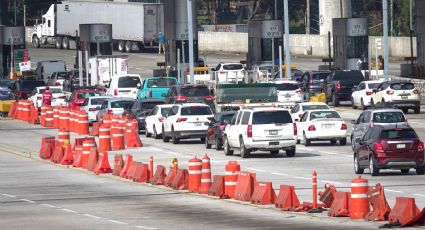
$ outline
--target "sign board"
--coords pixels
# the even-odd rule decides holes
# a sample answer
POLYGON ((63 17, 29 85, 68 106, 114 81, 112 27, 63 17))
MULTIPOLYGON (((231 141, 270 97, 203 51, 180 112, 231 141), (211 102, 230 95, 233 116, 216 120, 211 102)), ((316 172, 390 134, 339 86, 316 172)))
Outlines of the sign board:
POLYGON ((3 32, 2 43, 4 45, 21 45, 25 44, 25 28, 23 27, 15 27, 6 26, 2 27, 3 32))
POLYGON ((280 20, 264 20, 266 21, 262 21, 261 30, 261 37, 264 38, 281 38, 283 33, 282 28, 282 21, 280 20))
POLYGON ((112 24, 94 24, 90 25, 90 42, 111 42, 112 40, 112 24))
POLYGON ((31 61, 26 61, 28 62, 20 62, 19 64, 19 68, 21 72, 26 71, 32 70, 31 69, 31 61))
POLYGON ((382 39, 380 38, 376 38, 375 41, 375 48, 378 49, 382 49, 382 39))
POLYGON ((366 18, 349 18, 347 21, 347 36, 368 36, 368 23, 366 18))
POLYGON ((176 23, 176 39, 179 40, 188 40, 189 36, 188 28, 187 23, 176 23))

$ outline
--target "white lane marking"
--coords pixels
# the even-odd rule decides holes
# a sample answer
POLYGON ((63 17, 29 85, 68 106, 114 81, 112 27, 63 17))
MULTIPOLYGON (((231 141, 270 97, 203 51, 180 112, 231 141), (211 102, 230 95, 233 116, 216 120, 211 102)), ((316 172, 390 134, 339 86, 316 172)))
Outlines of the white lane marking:
POLYGON ((36 203, 36 202, 31 200, 25 199, 19 199, 22 201, 30 203, 36 203))
POLYGON ((249 168, 246 169, 260 172, 267 172, 264 170, 253 168, 247 167, 249 168))
POLYGON ((304 150, 312 152, 316 152, 325 154, 329 155, 333 155, 347 158, 351 158, 352 156, 345 155, 332 152, 325 151, 319 150, 314 150, 310 148, 298 147, 299 150, 304 150))
POLYGON ((163 152, 165 150, 160 148, 154 147, 150 147, 152 150, 157 151, 163 152))
POLYGON ((134 227, 138 228, 143 229, 154 230, 158 228, 154 228, 143 226, 139 226, 141 225, 137 226, 134 227))
POLYGON ((106 221, 118 224, 127 225, 129 224, 127 223, 115 220, 109 219, 106 221))
POLYGON ((285 176, 290 176, 288 174, 282 173, 278 173, 275 172, 271 173, 272 175, 285 176))
POLYGON ((71 213, 77 213, 77 211, 72 210, 64 208, 60 209, 60 210, 71 213))
POLYGON ((174 155, 181 155, 181 153, 171 151, 167 152, 174 155))
POLYGON ((333 181, 325 180, 318 180, 318 181, 326 183, 334 184, 338 185, 342 185, 343 183, 333 181))
POLYGON ((412 195, 418 196, 425 197, 425 195, 421 194, 414 194, 412 195))
POLYGON ((8 194, 1 194, 4 196, 12 198, 16 198, 16 196, 8 194))
POLYGON ((403 191, 393 190, 389 189, 385 189, 385 191, 387 191, 395 193, 405 193, 403 191))
POLYGON ((298 176, 294 176, 294 178, 301 179, 311 180, 313 178, 302 177, 298 176))
POLYGON ((48 204, 40 204, 43 206, 51 208, 58 208, 56 206, 48 204))
POLYGON ((97 219, 101 219, 101 217, 100 217, 86 213, 85 214, 81 214, 84 216, 97 219))

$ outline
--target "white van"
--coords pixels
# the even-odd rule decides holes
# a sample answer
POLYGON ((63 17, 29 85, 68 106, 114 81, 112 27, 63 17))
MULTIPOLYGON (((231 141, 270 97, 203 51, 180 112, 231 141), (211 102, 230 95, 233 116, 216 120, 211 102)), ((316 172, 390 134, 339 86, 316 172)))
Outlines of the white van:
POLYGON ((140 85, 142 81, 141 76, 137 74, 124 74, 122 75, 117 75, 113 76, 111 81, 109 85, 109 89, 107 90, 106 95, 109 95, 115 97, 124 97, 136 99, 137 97, 138 88, 138 84, 140 85))
POLYGON ((43 80, 47 83, 51 76, 54 72, 65 72, 66 70, 66 65, 64 61, 60 60, 48 60, 46 61, 38 61, 35 73, 36 71, 36 79, 39 80, 43 80))

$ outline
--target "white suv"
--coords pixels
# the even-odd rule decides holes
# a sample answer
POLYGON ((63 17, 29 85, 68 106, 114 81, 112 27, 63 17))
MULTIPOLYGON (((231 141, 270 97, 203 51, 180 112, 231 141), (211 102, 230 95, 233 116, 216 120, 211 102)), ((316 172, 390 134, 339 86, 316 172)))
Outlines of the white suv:
POLYGON ((296 142, 297 128, 288 110, 280 108, 262 108, 242 109, 234 116, 230 124, 227 125, 224 132, 224 149, 225 155, 232 155, 235 149, 239 149, 241 157, 245 158, 249 157, 251 152, 259 150, 268 151, 272 154, 278 154, 281 149, 286 150, 286 156, 291 157, 295 155, 296 151, 296 142))
POLYGON ((408 113, 408 109, 413 109, 416 115, 420 113, 420 98, 421 100, 420 91, 416 89, 414 84, 409 82, 392 81, 388 81, 380 84, 376 90, 373 90, 373 94, 371 100, 371 105, 373 106, 380 105, 384 107, 389 106, 395 106, 398 108, 402 109, 404 113, 408 113))
POLYGON ((165 120, 162 127, 162 136, 163 142, 168 142, 171 138, 173 144, 178 144, 181 139, 196 138, 200 138, 203 143, 205 140, 206 132, 210 121, 214 119, 214 116, 209 106, 205 104, 199 103, 187 103, 183 104, 177 104, 173 105, 169 111, 165 120))

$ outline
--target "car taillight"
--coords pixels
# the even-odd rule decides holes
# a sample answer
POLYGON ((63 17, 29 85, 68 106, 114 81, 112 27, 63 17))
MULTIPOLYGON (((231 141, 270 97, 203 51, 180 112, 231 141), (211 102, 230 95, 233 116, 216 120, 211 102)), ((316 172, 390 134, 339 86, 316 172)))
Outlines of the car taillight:
POLYGON ((220 124, 219 127, 220 130, 224 130, 226 126, 226 124, 220 124))
POLYGON ((113 113, 114 112, 110 109, 108 109, 107 111, 107 115, 108 114, 112 115, 113 113))
POLYGON ((418 151, 420 152, 424 151, 424 144, 421 140, 418 144, 418 151))
POLYGON ((158 121, 162 123, 164 120, 164 118, 163 117, 159 117, 158 120, 160 120, 158 121))
POLYGON ((41 100, 43 98, 41 96, 37 96, 37 100, 41 100))
POLYGON ((89 111, 96 111, 100 108, 97 107, 95 108, 89 108, 89 111))
POLYGON ((301 89, 299 89, 294 92, 298 94, 304 93, 303 92, 303 90, 301 89))
POLYGON ((179 118, 175 121, 178 122, 183 122, 187 120, 187 118, 179 118))
POLYGON ((226 72, 224 71, 219 71, 219 74, 226 74, 226 72))
POLYGON ((215 99, 211 96, 204 96, 203 98, 206 100, 212 100, 215 99))
POLYGON ((252 138, 252 125, 248 125, 247 128, 247 136, 248 138, 252 138))
POLYGON ((337 82, 336 84, 336 88, 338 91, 341 87, 341 86, 340 82, 337 82))
POLYGON ((394 93, 394 91, 390 90, 388 90, 385 92, 389 95, 395 94, 394 93))
POLYGON ((371 96, 373 93, 374 92, 367 91, 366 94, 367 96, 371 96))
POLYGON ((374 146, 375 151, 378 152, 384 152, 384 149, 381 143, 375 143, 374 146))
POLYGON ((118 94, 118 90, 116 88, 114 91, 114 96, 117 96, 118 94))
POLYGON ((60 82, 56 82, 55 85, 56 86, 61 86, 61 83, 60 82))
POLYGON ((346 124, 342 124, 341 126, 341 130, 347 130, 347 125, 346 124))
POLYGON ((412 91, 414 92, 412 93, 416 94, 420 94, 420 92, 416 89, 412 91))
POLYGON ((308 131, 316 131, 316 129, 314 125, 310 125, 308 128, 308 131))
POLYGON ((178 96, 174 99, 177 101, 184 101, 188 99, 188 97, 186 96, 179 95, 181 96, 178 96))
POLYGON ((297 135, 297 127, 296 123, 293 123, 293 129, 294 135, 297 135))
POLYGON ((153 97, 153 94, 151 90, 149 93, 149 97, 153 97))

